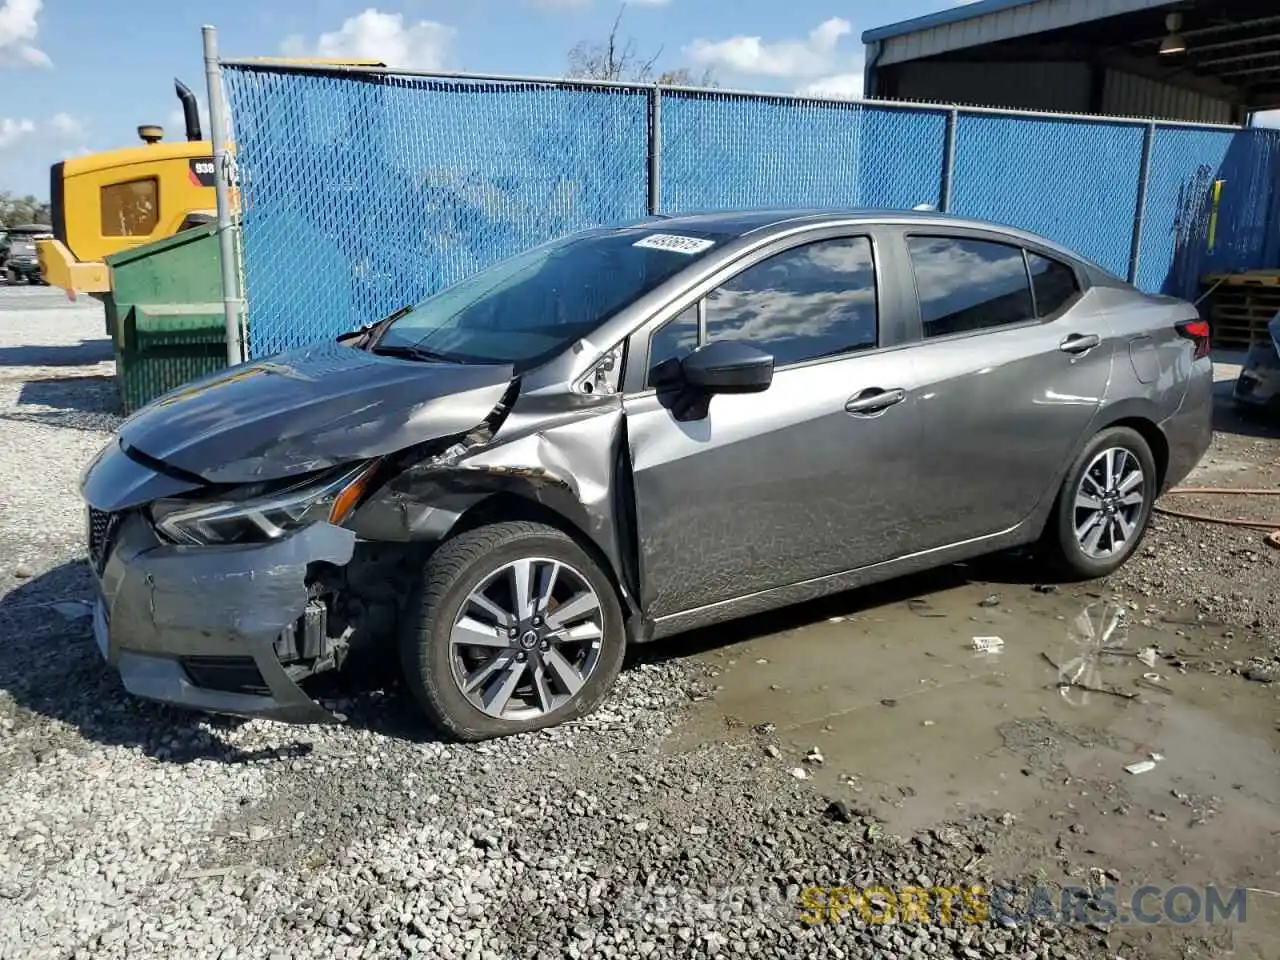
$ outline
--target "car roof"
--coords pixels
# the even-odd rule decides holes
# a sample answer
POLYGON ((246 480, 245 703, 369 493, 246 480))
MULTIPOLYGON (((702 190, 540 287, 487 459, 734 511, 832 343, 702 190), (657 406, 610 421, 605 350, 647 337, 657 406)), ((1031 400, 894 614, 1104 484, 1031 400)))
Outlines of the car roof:
POLYGON ((824 209, 786 208, 703 212, 675 215, 658 215, 641 222, 661 223, 674 229, 680 228, 742 236, 766 231, 785 230, 803 223, 817 225, 827 222, 846 222, 852 219, 870 222, 915 223, 939 226, 993 230, 1019 236, 1024 232, 1006 225, 931 211, 870 208, 824 209))
POLYGON ((795 208, 739 210, 652 216, 639 222, 667 229, 726 234, 737 238, 781 233, 802 226, 818 228, 827 223, 859 221, 869 224, 919 225, 923 227, 982 230, 1001 234, 1013 241, 1038 245, 1063 257, 1102 273, 1112 280, 1120 279, 1079 253, 1040 235, 1005 224, 929 210, 909 210, 857 207, 844 209, 817 209, 795 208))

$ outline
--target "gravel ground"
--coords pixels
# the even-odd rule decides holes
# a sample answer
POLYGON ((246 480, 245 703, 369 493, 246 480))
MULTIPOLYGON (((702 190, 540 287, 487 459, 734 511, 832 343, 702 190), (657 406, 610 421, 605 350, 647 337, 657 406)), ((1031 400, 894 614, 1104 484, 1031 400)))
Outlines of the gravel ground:
MULTIPOLYGON (((0 290, 0 713, 0 960, 21 957, 401 957, 466 958, 775 956, 782 957, 1111 957, 1100 932, 1078 924, 867 924, 854 910, 842 923, 803 923, 799 894, 807 885, 969 885, 973 864, 1013 836, 1016 817, 997 809, 907 836, 893 836, 865 809, 820 794, 769 743, 769 732, 673 752, 667 743, 690 703, 716 693, 704 659, 654 651, 628 669, 600 714, 572 726, 478 746, 443 744, 430 735, 399 691, 351 679, 325 690, 350 719, 345 726, 304 728, 203 718, 134 700, 99 660, 86 617, 90 584, 83 554, 77 475, 116 424, 109 348, 96 304, 69 306, 49 290, 0 290)), ((1255 533, 1161 518, 1145 552, 1114 586, 1237 617, 1276 633, 1275 562, 1255 533)), ((1275 465, 1277 443, 1229 434, 1214 455, 1253 468, 1275 465)), ((1031 883, 1030 869, 985 880, 1031 883)))

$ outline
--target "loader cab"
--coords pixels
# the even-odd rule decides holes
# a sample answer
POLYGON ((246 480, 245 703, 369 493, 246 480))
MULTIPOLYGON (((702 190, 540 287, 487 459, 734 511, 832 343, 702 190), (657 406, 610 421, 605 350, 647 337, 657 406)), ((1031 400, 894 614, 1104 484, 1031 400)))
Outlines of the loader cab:
MULTIPOLYGON (((120 149, 62 161, 51 168, 51 185, 54 235, 78 261, 101 261, 108 255, 175 234, 191 214, 216 210, 212 148, 207 141, 165 142, 158 140, 136 147, 120 149)), ((160 128, 146 128, 153 137, 160 128)))

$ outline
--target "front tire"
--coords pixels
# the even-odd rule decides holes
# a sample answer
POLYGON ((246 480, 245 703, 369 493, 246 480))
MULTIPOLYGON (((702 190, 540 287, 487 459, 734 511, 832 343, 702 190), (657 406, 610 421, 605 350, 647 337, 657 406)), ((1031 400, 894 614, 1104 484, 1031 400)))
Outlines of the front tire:
POLYGON ((1124 564, 1137 548, 1146 531, 1158 489, 1158 470, 1149 445, 1140 434, 1128 427, 1111 427, 1100 432, 1088 443, 1067 472, 1045 534, 1052 565, 1067 579, 1094 579, 1108 575, 1124 564))
POLYGON ((612 583, 592 557, 567 534, 544 524, 520 521, 499 523, 468 531, 444 542, 428 559, 410 602, 400 640, 401 661, 408 684, 421 708, 438 727, 458 740, 473 741, 535 730, 585 716, 599 706, 619 673, 625 652, 623 613, 612 583))

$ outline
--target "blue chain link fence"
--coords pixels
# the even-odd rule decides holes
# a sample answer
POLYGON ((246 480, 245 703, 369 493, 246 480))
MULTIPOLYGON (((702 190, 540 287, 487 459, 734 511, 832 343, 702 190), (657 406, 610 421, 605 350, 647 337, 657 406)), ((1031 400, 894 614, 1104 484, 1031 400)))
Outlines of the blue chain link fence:
POLYGON ((576 229, 663 213, 770 206, 907 208, 921 204, 1025 228, 1065 244, 1149 290, 1192 296, 1202 273, 1280 264, 1276 202, 1280 189, 1280 132, 1006 113, 930 105, 891 105, 720 92, 546 82, 396 76, 377 71, 309 71, 240 62, 222 66, 236 150, 250 357, 265 356, 369 323, 510 254, 576 229))

